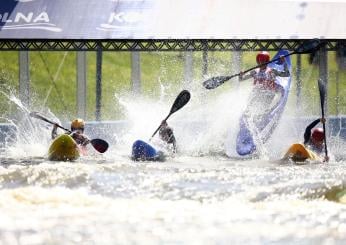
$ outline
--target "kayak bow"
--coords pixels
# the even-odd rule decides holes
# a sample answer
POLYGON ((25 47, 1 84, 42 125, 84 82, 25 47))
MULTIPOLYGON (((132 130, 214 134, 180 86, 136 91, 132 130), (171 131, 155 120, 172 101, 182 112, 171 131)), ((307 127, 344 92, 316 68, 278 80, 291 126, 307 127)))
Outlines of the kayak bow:
POLYGON ((54 139, 49 148, 48 153, 48 159, 52 161, 71 161, 75 160, 79 158, 80 154, 77 144, 71 136, 67 134, 61 134, 56 138, 54 139))

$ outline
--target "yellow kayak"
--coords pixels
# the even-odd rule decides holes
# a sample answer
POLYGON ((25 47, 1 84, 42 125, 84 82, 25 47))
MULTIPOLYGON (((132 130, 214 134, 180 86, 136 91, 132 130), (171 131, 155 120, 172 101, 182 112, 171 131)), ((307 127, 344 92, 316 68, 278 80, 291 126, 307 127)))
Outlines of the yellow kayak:
POLYGON ((310 150, 306 148, 303 144, 299 143, 294 143, 296 144, 292 144, 290 148, 287 151, 283 159, 290 159, 296 162, 301 162, 307 160, 317 161, 321 161, 321 159, 317 154, 310 150))
POLYGON ((78 159, 80 155, 77 144, 76 143, 70 135, 66 134, 62 134, 55 138, 51 144, 48 151, 48 159, 52 161, 70 161, 78 159))

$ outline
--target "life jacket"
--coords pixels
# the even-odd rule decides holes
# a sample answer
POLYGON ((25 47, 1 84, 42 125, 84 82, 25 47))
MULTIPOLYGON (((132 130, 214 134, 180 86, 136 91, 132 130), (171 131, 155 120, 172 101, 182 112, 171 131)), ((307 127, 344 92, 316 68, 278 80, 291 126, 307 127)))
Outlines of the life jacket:
POLYGON ((253 75, 254 79, 254 85, 255 85, 262 89, 275 90, 276 90, 277 87, 275 83, 275 75, 272 70, 272 69, 268 67, 264 70, 259 69, 261 68, 257 68, 255 71, 257 72, 253 75))
POLYGON ((80 145, 82 146, 86 144, 88 140, 83 134, 76 132, 78 131, 73 131, 70 135, 75 141, 78 144, 76 145, 80 145))

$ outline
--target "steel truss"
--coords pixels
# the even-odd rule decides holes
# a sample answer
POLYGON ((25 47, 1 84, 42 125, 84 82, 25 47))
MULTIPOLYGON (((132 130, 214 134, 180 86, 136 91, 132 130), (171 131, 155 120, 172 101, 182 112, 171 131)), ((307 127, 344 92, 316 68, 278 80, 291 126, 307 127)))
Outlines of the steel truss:
MULTIPOLYGON (((7 51, 21 51, 25 50, 30 51, 95 51, 100 50, 107 51, 254 51, 265 50, 272 51, 282 49, 294 50, 306 40, 259 40, 218 39, 167 39, 135 40, 130 39, 116 40, 80 40, 76 39, 62 40, 63 39, 56 40, 32 39, 28 40, 6 39, 0 39, 0 50, 7 51)), ((342 39, 326 39, 326 51, 335 51, 340 47, 346 47, 346 40, 342 39)))

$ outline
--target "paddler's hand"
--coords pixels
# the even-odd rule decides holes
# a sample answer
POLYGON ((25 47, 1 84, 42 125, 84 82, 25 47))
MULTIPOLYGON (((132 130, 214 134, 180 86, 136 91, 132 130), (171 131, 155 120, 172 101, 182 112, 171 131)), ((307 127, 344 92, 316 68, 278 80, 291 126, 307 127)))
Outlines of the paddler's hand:
POLYGON ((51 138, 54 139, 57 137, 57 131, 58 125, 59 124, 55 123, 54 122, 53 127, 51 134, 51 138))
POLYGON ((87 137, 85 137, 84 140, 85 141, 81 144, 84 146, 85 146, 90 143, 90 139, 87 137))
POLYGON ((329 162, 329 156, 325 156, 323 162, 329 162))
POLYGON ((164 128, 168 126, 167 122, 164 120, 161 122, 161 128, 164 128))
POLYGON ((239 73, 239 80, 242 80, 243 78, 244 73, 245 72, 241 71, 239 73))
POLYGON ((320 121, 323 125, 324 124, 326 123, 326 119, 325 118, 321 118, 320 121))
POLYGON ((285 57, 282 55, 280 55, 280 59, 281 63, 286 63, 285 57))

